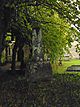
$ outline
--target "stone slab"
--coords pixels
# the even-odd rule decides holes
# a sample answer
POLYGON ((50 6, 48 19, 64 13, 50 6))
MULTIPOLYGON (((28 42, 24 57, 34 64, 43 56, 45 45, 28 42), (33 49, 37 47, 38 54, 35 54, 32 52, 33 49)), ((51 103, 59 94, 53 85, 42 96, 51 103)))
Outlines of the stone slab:
POLYGON ((69 67, 68 67, 66 71, 69 72, 80 72, 80 65, 73 65, 69 67))

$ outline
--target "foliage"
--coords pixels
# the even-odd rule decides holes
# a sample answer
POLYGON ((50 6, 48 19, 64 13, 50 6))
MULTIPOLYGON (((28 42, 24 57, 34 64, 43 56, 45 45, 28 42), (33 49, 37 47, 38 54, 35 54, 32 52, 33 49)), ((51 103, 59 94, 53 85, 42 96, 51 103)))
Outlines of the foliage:
POLYGON ((60 16, 65 18, 71 23, 78 29, 79 32, 80 30, 80 20, 79 19, 80 15, 79 17, 80 13, 80 1, 76 0, 58 0, 57 2, 59 3, 55 3, 55 7, 54 7, 59 14, 60 16))
MULTIPOLYGON (((79 28, 79 13, 80 15, 79 6, 80 2, 79 1, 63 0, 46 0, 48 1, 44 0, 29 0, 31 1, 27 0, 28 1, 24 0, 17 0, 12 2, 12 0, 10 1, 1 1, 2 6, 0 7, 5 13, 6 11, 6 15, 5 16, 2 12, 2 16, 5 17, 4 20, 6 19, 8 23, 9 22, 11 21, 12 23, 14 19, 14 24, 16 20, 17 17, 19 19, 20 23, 21 25, 21 23, 24 24, 22 20, 26 21, 24 20, 26 20, 27 24, 30 23, 30 25, 36 21, 39 22, 37 15, 39 14, 42 18, 42 14, 41 16, 42 11, 40 11, 40 8, 43 8, 44 6, 45 10, 45 14, 48 16, 52 15, 52 13, 54 11, 54 10, 58 12, 61 17, 64 17, 69 21, 77 27, 75 28, 79 28), (51 13, 50 11, 50 14, 48 14, 46 13, 47 11, 48 10, 52 11, 51 13), (31 10, 32 12, 32 13, 30 12, 31 10)), ((40 23, 44 22, 43 21, 43 20, 44 19, 40 18, 40 23)))
POLYGON ((8 1, 1 1, 2 5, 0 8, 2 11, 2 12, 0 11, 2 15, 0 18, 0 22, 3 23, 4 23, 2 28, 0 30, 3 30, 1 32, 5 32, 5 33, 9 30, 16 36, 20 37, 24 37, 30 46, 32 37, 32 32, 33 28, 38 27, 44 29, 43 34, 44 34, 43 38, 45 50, 48 48, 48 52, 53 60, 57 59, 59 56, 63 54, 63 50, 67 43, 70 47, 70 42, 72 41, 71 37, 72 33, 70 27, 71 24, 75 26, 78 31, 79 31, 80 27, 79 21, 79 17, 80 11, 79 6, 80 2, 79 1, 63 0, 29 0, 17 0, 12 2, 12 0, 10 2, 8 1), (5 31, 4 31, 5 25, 6 27, 5 31), (66 20, 63 19, 65 18, 66 20))
POLYGON ((69 23, 65 22, 67 21, 59 17, 59 15, 55 12, 53 16, 48 19, 48 20, 52 22, 52 23, 45 25, 43 25, 43 30, 44 28, 43 35, 43 41, 45 50, 44 51, 49 54, 52 60, 53 61, 57 60, 59 57, 63 55, 64 51, 65 49, 66 51, 66 45, 69 45, 70 46, 71 41, 72 43, 72 38, 70 34, 72 34, 71 28, 69 23))
POLYGON ((11 36, 7 36, 6 39, 6 41, 10 41, 11 40, 11 36))
MULTIPOLYGON (((45 51, 47 48, 47 51, 50 55, 52 60, 56 60, 58 58, 63 54, 63 50, 65 49, 67 44, 70 46, 70 44, 72 41, 72 37, 71 37, 73 33, 73 30, 72 32, 70 26, 72 25, 68 23, 69 20, 69 22, 74 24, 73 21, 71 21, 68 17, 68 21, 67 21, 64 19, 63 18, 65 14, 67 20, 68 12, 70 13, 74 12, 75 8, 75 5, 72 3, 68 3, 67 1, 65 5, 65 0, 64 2, 62 1, 55 1, 49 0, 46 2, 45 0, 43 4, 43 1, 35 1, 35 2, 33 1, 25 3, 26 2, 22 3, 21 3, 17 5, 18 9, 17 7, 17 20, 19 24, 19 28, 21 24, 21 29, 24 28, 24 32, 26 28, 28 32, 30 28, 32 32, 32 30, 33 28, 38 27, 38 23, 40 28, 44 29, 43 34, 44 35, 43 38, 44 45, 45 51), (72 10, 70 11, 69 5, 70 5, 73 4, 72 6, 72 10), (60 13, 61 11, 60 11, 62 8, 62 14, 60 13), (58 13, 54 12, 57 11, 58 13), (51 3, 51 8, 50 6, 51 3), (33 6, 32 4, 33 2, 33 6), (73 8, 74 6, 74 10, 73 8)), ((76 14, 75 13, 75 18, 73 15, 74 19, 76 18, 76 14)), ((23 32, 23 30, 20 31, 23 32)), ((30 37, 29 35, 28 38, 30 37)), ((77 9, 76 11, 78 11, 77 9)))

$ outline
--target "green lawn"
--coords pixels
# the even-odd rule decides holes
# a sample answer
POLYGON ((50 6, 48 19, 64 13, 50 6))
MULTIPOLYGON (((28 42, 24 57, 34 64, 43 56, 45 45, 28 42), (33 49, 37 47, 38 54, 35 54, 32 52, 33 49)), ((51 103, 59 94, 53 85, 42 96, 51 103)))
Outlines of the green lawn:
MULTIPOLYGON (((53 73, 57 73, 61 74, 64 73, 68 73, 66 72, 65 72, 67 68, 68 67, 72 65, 80 65, 80 60, 75 59, 75 60, 64 61, 62 62, 62 66, 57 65, 59 64, 51 66, 53 67, 53 73)), ((80 74, 80 72, 68 72, 71 73, 76 73, 80 74)))

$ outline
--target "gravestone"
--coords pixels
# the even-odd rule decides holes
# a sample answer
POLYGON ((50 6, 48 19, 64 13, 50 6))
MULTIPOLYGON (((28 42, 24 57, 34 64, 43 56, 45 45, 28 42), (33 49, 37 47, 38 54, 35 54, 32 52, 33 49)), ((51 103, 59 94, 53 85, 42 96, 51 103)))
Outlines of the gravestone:
POLYGON ((51 79, 52 75, 52 70, 50 62, 50 61, 49 57, 47 61, 44 61, 44 56, 42 48, 42 32, 40 28, 39 27, 37 31, 37 27, 36 29, 33 29, 33 33, 32 44, 33 51, 32 52, 32 59, 30 63, 30 69, 29 67, 30 71, 29 69, 30 75, 29 80, 34 81, 41 80, 45 79, 43 80, 50 79, 51 79))

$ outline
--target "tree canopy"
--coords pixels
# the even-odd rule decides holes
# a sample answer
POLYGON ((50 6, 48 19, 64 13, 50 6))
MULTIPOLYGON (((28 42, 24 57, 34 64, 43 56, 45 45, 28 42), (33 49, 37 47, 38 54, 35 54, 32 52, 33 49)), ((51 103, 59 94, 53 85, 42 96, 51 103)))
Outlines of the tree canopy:
POLYGON ((1 0, 0 5, 1 3, 0 12, 1 15, 0 20, 0 33, 1 35, 10 31, 16 36, 21 36, 25 38, 29 43, 30 44, 32 37, 31 39, 32 33, 32 29, 38 27, 42 28, 43 30, 43 37, 44 47, 47 47, 49 51, 47 52, 51 53, 50 55, 54 57, 53 59, 59 56, 63 51, 67 44, 69 44, 72 40, 72 35, 75 35, 75 33, 72 31, 70 30, 76 29, 75 32, 79 31, 78 32, 78 34, 76 32, 76 36, 77 35, 79 35, 80 29, 80 1, 76 0, 15 0, 8 0, 10 1, 5 0, 1 0), (72 25, 73 27, 73 28, 71 27, 72 25))
POLYGON ((45 8, 45 14, 50 17, 54 12, 54 10, 58 12, 60 16, 65 18, 73 24, 74 24, 77 29, 79 30, 80 26, 79 28, 80 24, 79 25, 80 20, 79 22, 80 16, 80 8, 79 10, 80 6, 79 7, 80 3, 78 0, 71 0, 73 1, 69 0, 15 0, 17 1, 12 0, 8 1, 4 0, 0 2, 1 4, 1 5, 0 9, 3 10, 3 11, 0 11, 1 12, 2 12, 2 17, 8 18, 6 20, 10 21, 9 18, 14 19, 17 17, 18 18, 24 18, 24 16, 22 17, 21 16, 19 17, 18 14, 19 16, 18 12, 23 15, 23 13, 25 14, 26 18, 26 19, 30 24, 33 23, 35 22, 33 21, 39 21, 37 22, 43 23, 44 21, 42 13, 43 11, 40 10, 43 8, 45 8), (3 13, 4 10, 6 12, 4 13, 3 13), (38 17, 37 15, 39 15, 39 19, 38 17), (14 16, 16 16, 15 18, 14 16))

